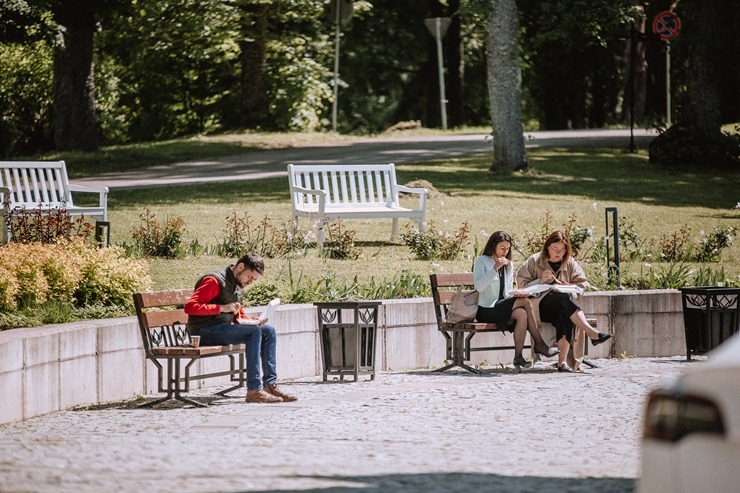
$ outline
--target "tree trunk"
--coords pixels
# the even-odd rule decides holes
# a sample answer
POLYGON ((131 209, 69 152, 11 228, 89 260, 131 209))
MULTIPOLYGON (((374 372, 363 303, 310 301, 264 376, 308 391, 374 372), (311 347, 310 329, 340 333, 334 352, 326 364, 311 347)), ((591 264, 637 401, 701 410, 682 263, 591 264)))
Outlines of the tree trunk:
POLYGON ((720 136, 722 120, 720 107, 721 101, 717 83, 717 75, 722 63, 727 63, 723 56, 718 60, 717 53, 721 53, 722 45, 716 41, 717 37, 715 30, 722 29, 722 9, 718 8, 717 2, 695 2, 687 11, 693 16, 684 20, 685 29, 682 34, 689 39, 687 74, 687 96, 682 123, 705 138, 716 138, 720 136))
POLYGON ((516 0, 489 0, 489 14, 487 48, 487 75, 490 98, 494 153, 491 171, 510 171, 527 168, 528 164, 524 143, 521 107, 521 75, 518 54, 517 34, 518 28, 516 0))
POLYGON ((241 37, 240 45, 241 51, 241 90, 242 98, 241 123, 245 128, 254 129, 263 127, 269 122, 268 93, 268 87, 266 75, 266 57, 267 33, 269 6, 263 3, 242 2, 241 6, 242 12, 241 37))
POLYGON ((449 127, 457 127, 462 125, 465 121, 465 116, 464 71, 464 47, 461 32, 461 25, 459 12, 460 4, 460 0, 450 0, 448 14, 452 18, 447 34, 448 71, 449 77, 448 76, 449 87, 447 96, 449 113, 449 127))
POLYGON ((55 47, 54 62, 54 84, 53 131, 56 150, 96 150, 98 146, 98 128, 95 110, 95 101, 93 67, 93 42, 96 25, 95 12, 95 1, 82 1, 61 2, 55 13, 55 19, 62 26, 60 43, 55 47))

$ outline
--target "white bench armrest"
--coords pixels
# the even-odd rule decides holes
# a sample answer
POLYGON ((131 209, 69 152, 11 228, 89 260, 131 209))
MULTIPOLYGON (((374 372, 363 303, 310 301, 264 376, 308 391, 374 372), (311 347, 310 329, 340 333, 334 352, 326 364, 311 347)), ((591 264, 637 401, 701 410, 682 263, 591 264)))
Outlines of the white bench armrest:
POLYGON ((399 192, 410 193, 422 195, 424 195, 428 194, 428 193, 427 189, 423 188, 413 188, 402 185, 397 185, 396 187, 399 192))
POLYGON ((71 192, 90 193, 95 193, 99 194, 99 207, 104 208, 104 220, 107 221, 107 197, 109 192, 109 188, 105 186, 89 186, 75 185, 70 183, 68 186, 68 190, 71 192))
POLYGON ((71 184, 67 185, 69 190, 75 192, 103 193, 105 194, 109 193, 109 188, 104 186, 86 186, 71 184))
POLYGON ((294 193, 303 193, 313 195, 321 196, 325 197, 327 193, 323 190, 313 190, 301 187, 293 186, 291 191, 294 193))

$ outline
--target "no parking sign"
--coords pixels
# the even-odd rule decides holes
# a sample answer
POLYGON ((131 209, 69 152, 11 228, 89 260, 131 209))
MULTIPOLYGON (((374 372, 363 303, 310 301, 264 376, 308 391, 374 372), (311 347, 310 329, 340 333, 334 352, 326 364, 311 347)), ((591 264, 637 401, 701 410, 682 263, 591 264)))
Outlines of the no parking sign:
POLYGON ((660 36, 661 40, 666 41, 676 37, 681 27, 681 23, 679 17, 674 13, 669 11, 665 11, 658 14, 654 19, 652 27, 653 32, 660 36))

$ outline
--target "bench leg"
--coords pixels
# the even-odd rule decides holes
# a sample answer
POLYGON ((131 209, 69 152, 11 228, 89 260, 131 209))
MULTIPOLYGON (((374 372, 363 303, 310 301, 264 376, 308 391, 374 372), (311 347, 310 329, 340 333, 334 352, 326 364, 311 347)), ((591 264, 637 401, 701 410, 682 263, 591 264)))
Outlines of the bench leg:
POLYGON ((199 407, 207 407, 207 405, 188 398, 181 394, 183 391, 187 392, 189 387, 187 378, 189 374, 189 367, 194 363, 194 359, 190 361, 185 370, 185 387, 181 388, 180 384, 181 364, 180 358, 167 358, 166 384, 166 388, 163 384, 163 366, 155 359, 152 360, 158 368, 159 392, 166 392, 166 396, 157 400, 143 404, 139 407, 151 407, 173 399, 199 407))
POLYGON ((436 372, 442 372, 454 367, 460 367, 472 373, 479 374, 482 373, 475 368, 465 363, 467 357, 469 361, 470 353, 470 340, 475 333, 467 335, 463 332, 453 332, 451 335, 445 331, 441 331, 447 340, 447 359, 451 361, 449 364, 434 370, 436 372))
POLYGON ((325 238, 325 233, 323 223, 324 222, 320 222, 317 232, 317 246, 320 250, 323 246, 323 245, 325 238))
POLYGON ((395 242, 398 236, 399 224, 399 220, 398 218, 394 218, 392 223, 391 242, 395 242))
POLYGON ((237 373, 236 367, 234 359, 234 355, 229 355, 230 365, 230 371, 232 374, 230 378, 232 382, 237 380, 237 384, 224 390, 217 392, 216 395, 226 396, 226 394, 235 390, 245 387, 246 383, 245 370, 245 357, 244 353, 240 353, 238 357, 239 361, 238 378, 234 380, 234 374, 237 373))

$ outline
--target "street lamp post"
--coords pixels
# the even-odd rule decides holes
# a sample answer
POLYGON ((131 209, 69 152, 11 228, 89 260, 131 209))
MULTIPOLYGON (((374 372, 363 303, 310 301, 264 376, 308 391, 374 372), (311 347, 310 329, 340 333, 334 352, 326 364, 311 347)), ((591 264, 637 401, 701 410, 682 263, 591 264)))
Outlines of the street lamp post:
POLYGON ((629 116, 630 122, 630 142, 628 150, 633 153, 637 151, 637 148, 634 139, 634 118, 635 96, 635 68, 636 46, 637 42, 643 34, 636 30, 634 22, 633 22, 630 28, 630 32, 629 36, 630 42, 630 57, 629 61, 630 65, 629 87, 630 99, 630 112, 629 116))
POLYGON ((444 69, 442 45, 441 41, 445 34, 451 22, 450 18, 438 18, 429 18, 424 21, 426 26, 436 41, 439 78, 441 113, 442 128, 447 131, 447 121, 445 88, 444 79, 444 69))

